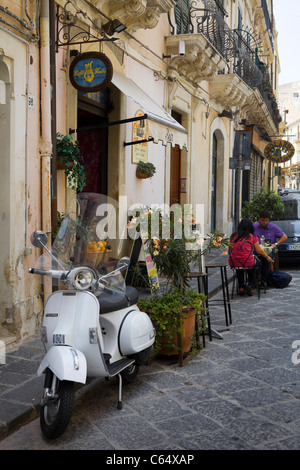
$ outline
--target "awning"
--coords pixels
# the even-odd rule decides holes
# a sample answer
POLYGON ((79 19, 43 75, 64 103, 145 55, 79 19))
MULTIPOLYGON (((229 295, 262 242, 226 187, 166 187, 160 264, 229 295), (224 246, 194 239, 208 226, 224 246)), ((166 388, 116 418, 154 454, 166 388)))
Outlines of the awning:
POLYGON ((169 143, 173 146, 177 145, 181 148, 185 147, 188 148, 187 143, 187 130, 180 124, 168 113, 160 106, 155 102, 137 85, 132 80, 125 76, 114 71, 113 74, 112 83, 125 95, 129 98, 147 115, 148 123, 148 128, 149 138, 151 137, 156 144, 160 140, 164 146, 169 143))

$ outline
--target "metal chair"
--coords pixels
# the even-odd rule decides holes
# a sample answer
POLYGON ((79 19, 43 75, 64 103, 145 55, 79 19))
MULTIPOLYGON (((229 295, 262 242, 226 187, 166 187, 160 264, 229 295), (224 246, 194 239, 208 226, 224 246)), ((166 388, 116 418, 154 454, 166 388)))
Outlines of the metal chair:
MULTIPOLYGON (((205 304, 205 316, 207 324, 207 330, 210 342, 211 340, 212 342, 212 331, 211 326, 209 309, 208 302, 208 289, 207 274, 199 271, 200 272, 193 272, 189 273, 189 278, 194 279, 192 278, 197 279, 197 283, 198 291, 199 293, 203 293, 206 297, 205 304)), ((205 331, 202 332, 202 337, 203 347, 205 347, 205 331)))
MULTIPOLYGON (((252 281, 255 283, 255 287, 257 292, 258 299, 260 299, 260 288, 259 284, 260 280, 260 265, 246 266, 250 256, 252 255, 252 251, 250 251, 248 256, 244 262, 239 258, 235 255, 232 248, 229 254, 229 264, 231 268, 236 271, 236 274, 234 278, 231 298, 233 298, 234 287, 235 285, 235 280, 237 277, 237 271, 243 271, 245 283, 249 282, 249 272, 253 273, 252 281)), ((240 245, 240 249, 242 250, 242 244, 249 243, 252 247, 252 243, 248 241, 243 239, 238 241, 234 243, 234 246, 240 245)), ((266 292, 266 286, 264 286, 264 292, 266 292)))
MULTIPOLYGON (((255 284, 255 288, 257 292, 258 299, 260 299, 260 295, 259 276, 259 267, 254 266, 252 267, 238 267, 230 266, 231 268, 232 269, 236 271, 240 270, 244 272, 244 275, 245 283, 249 282, 249 271, 254 272, 253 281, 254 279, 255 284)), ((233 294, 235 285, 235 281, 237 277, 236 273, 233 280, 233 284, 231 298, 233 298, 233 294)), ((264 292, 266 292, 266 287, 264 287, 264 292)))
POLYGON ((223 298, 219 300, 220 299, 214 299, 213 302, 218 302, 223 301, 225 316, 225 320, 227 328, 232 322, 231 307, 228 287, 227 270, 226 271, 227 265, 228 264, 220 263, 210 263, 206 265, 206 272, 208 275, 208 269, 211 268, 219 268, 220 270, 222 286, 222 290, 223 298))

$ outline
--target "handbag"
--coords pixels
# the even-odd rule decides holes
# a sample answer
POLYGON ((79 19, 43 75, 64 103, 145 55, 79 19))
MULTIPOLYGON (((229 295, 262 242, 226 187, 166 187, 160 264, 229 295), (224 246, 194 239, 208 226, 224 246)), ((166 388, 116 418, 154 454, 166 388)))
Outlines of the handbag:
POLYGON ((284 288, 288 286, 292 279, 291 275, 287 273, 278 271, 270 271, 268 275, 268 277, 267 281, 269 286, 277 288, 284 288))

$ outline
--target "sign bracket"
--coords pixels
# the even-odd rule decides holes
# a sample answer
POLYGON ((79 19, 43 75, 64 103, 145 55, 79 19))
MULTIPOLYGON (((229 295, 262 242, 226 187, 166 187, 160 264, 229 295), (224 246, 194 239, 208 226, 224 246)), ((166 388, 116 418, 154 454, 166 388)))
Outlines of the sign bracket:
POLYGON ((136 121, 140 121, 148 118, 148 114, 144 114, 144 115, 136 117, 115 121, 104 123, 100 123, 96 125, 74 129, 69 128, 69 135, 79 131, 89 130, 93 129, 110 127, 111 126, 123 124, 136 121))
POLYGON ((75 14, 75 15, 67 8, 70 1, 67 2, 63 9, 63 12, 60 12, 60 7, 61 6, 57 5, 56 17, 56 52, 58 52, 59 46, 68 46, 89 43, 96 42, 111 41, 115 41, 119 38, 109 37, 105 33, 101 31, 101 38, 91 33, 90 29, 86 26, 82 28, 82 23, 78 15, 83 13, 80 11, 75 14))
POLYGON ((149 139, 143 139, 135 141, 128 142, 124 142, 124 146, 134 145, 142 143, 153 142, 154 140, 154 138, 152 137, 147 138, 149 139))

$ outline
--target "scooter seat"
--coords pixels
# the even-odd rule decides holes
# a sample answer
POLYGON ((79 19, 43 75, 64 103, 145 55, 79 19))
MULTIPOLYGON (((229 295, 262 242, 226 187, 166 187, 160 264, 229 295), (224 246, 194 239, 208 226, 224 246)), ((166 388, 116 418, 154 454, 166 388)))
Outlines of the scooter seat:
POLYGON ((127 286, 126 289, 125 296, 120 295, 122 294, 116 293, 111 294, 105 293, 101 294, 98 299, 100 306, 100 314, 108 313, 114 311, 122 309, 128 307, 137 303, 138 299, 138 291, 133 287, 127 286))

